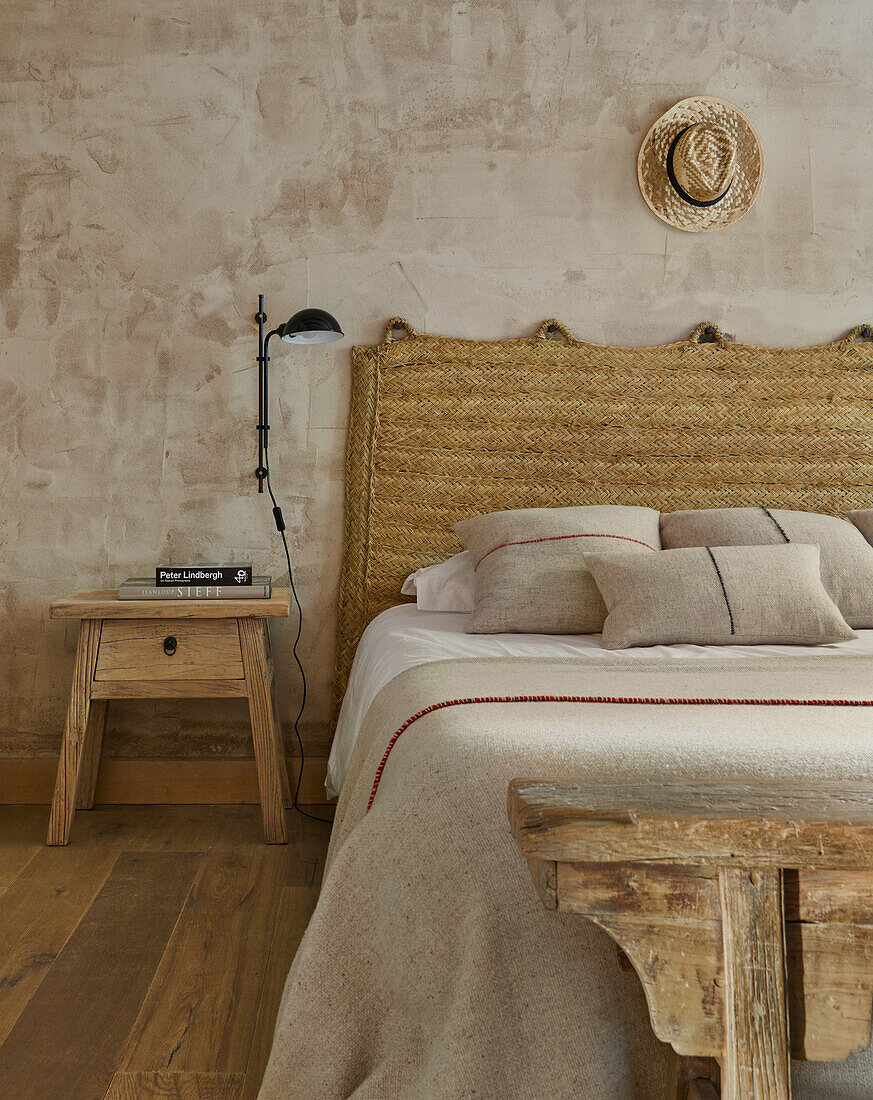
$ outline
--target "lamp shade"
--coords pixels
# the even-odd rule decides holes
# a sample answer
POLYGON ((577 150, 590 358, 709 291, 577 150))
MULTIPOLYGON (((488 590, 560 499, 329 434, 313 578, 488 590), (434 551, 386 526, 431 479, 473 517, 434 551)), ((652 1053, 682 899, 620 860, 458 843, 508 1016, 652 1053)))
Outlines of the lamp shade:
POLYGON ((336 319, 326 311, 316 308, 306 308, 295 313, 279 330, 281 341, 297 344, 312 344, 328 342, 343 338, 343 333, 336 319))

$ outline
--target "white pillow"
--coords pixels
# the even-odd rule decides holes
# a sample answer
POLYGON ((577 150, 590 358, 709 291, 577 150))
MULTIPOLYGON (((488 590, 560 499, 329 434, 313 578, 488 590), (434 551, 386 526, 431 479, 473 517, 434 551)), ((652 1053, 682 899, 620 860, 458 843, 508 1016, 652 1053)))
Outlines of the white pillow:
POLYGON ((472 559, 468 551, 464 551, 439 564, 419 569, 405 580, 401 590, 402 595, 415 595, 418 609, 431 611, 446 611, 470 613, 474 608, 474 572, 472 559))

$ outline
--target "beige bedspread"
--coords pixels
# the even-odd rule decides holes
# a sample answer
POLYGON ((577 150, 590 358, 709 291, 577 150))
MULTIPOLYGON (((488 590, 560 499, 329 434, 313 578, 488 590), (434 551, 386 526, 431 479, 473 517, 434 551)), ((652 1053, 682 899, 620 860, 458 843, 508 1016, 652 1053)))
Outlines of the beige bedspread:
MULTIPOLYGON (((552 1100, 662 1100, 668 1050, 652 1037, 637 978, 618 969, 614 945, 603 932, 578 917, 543 910, 509 832, 505 809, 507 785, 516 776, 637 783, 650 779, 737 780, 834 779, 873 782, 873 708, 850 706, 734 706, 599 702, 496 702, 446 706, 415 717, 434 704, 473 697, 552 696, 665 699, 873 700, 873 659, 866 657, 797 658, 700 662, 665 659, 578 661, 509 659, 446 661, 410 669, 384 688, 367 713, 340 801, 321 897, 287 980, 261 1100, 354 1098, 548 1098, 552 1100), (375 790, 374 782, 386 750, 400 728, 375 790)), ((873 1095, 873 1059, 868 1052, 843 1064, 794 1066, 795 1093, 802 1098, 846 1100, 873 1095)))

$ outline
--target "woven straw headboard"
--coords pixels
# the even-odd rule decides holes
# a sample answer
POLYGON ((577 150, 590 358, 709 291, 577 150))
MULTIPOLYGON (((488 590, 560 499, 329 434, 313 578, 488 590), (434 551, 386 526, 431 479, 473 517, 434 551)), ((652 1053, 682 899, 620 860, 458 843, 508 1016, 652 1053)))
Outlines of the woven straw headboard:
POLYGON ((451 526, 461 518, 498 509, 602 503, 647 505, 661 510, 760 504, 833 513, 873 505, 873 350, 869 326, 858 326, 845 338, 825 346, 796 349, 763 348, 729 342, 714 326, 700 325, 688 340, 656 347, 632 348, 602 346, 575 340, 558 322, 545 322, 533 337, 493 342, 418 335, 402 320, 394 319, 381 345, 353 348, 353 389, 346 466, 345 546, 340 597, 335 699, 341 700, 354 651, 364 627, 380 611, 403 600, 398 591, 407 573, 463 549, 451 526), (392 335, 401 325, 409 334, 398 342, 392 335), (548 338, 557 330, 563 341, 548 338))

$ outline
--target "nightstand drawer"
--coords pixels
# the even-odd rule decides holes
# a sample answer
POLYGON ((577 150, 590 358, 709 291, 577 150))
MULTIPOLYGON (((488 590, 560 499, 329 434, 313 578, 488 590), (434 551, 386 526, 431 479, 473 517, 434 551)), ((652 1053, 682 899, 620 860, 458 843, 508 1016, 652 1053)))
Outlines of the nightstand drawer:
POLYGON ((103 620, 94 680, 99 681, 244 679, 238 626, 234 619, 199 620, 171 619, 159 621, 121 620, 103 620))

